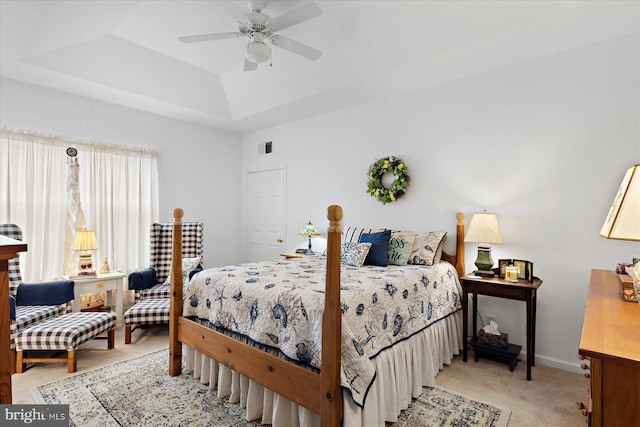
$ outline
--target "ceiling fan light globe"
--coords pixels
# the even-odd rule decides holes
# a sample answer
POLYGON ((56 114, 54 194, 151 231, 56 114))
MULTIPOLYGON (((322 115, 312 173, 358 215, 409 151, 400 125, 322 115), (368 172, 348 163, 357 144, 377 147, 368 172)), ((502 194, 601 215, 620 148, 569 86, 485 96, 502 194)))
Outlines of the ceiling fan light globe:
POLYGON ((247 56, 246 56, 248 60, 257 64, 269 61, 270 55, 270 48, 262 42, 250 42, 247 48, 247 56))

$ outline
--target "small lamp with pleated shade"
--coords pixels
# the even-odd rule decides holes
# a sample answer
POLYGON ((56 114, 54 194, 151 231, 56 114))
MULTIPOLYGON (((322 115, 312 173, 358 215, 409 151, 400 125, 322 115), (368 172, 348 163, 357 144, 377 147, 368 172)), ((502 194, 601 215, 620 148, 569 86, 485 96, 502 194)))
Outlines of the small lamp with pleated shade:
POLYGON ((88 251, 98 250, 95 232, 96 231, 84 229, 77 231, 73 245, 73 251, 82 251, 79 255, 79 260, 78 265, 79 269, 78 274, 80 276, 95 275, 96 273, 95 269, 93 269, 92 254, 88 251))
POLYGON ((473 215, 466 234, 464 241, 469 242, 479 243, 478 248, 478 254, 475 263, 478 270, 474 272, 476 275, 486 277, 493 277, 494 273, 492 269, 494 263, 491 257, 491 249, 490 244, 502 244, 503 242, 496 214, 483 212, 485 213, 478 213, 473 215))

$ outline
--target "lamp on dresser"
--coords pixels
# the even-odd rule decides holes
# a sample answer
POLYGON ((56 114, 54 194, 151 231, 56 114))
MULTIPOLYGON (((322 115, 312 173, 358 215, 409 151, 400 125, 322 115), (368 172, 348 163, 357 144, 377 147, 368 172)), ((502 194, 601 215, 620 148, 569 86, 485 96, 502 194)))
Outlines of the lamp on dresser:
MULTIPOLYGON (((607 216, 600 232, 600 235, 606 238, 611 239, 635 241, 640 241, 640 165, 636 164, 629 168, 626 172, 607 216)), ((635 294, 635 300, 640 304, 640 261, 633 268, 629 268, 635 294)), ((628 292, 627 298, 633 301, 633 293, 630 287, 625 291, 621 276, 621 280, 622 292, 628 292)), ((640 254, 634 254, 635 257, 640 254)))
POLYGON ((640 241, 640 165, 634 165, 627 170, 600 232, 600 235, 609 239, 640 241))
POLYGON ((465 242, 470 242, 479 243, 478 248, 478 254, 475 263, 478 270, 474 272, 476 275, 484 277, 493 277, 494 273, 492 269, 494 263, 491 257, 491 243, 496 244, 502 244, 503 242, 496 214, 486 212, 473 214, 468 230, 464 239, 465 242))

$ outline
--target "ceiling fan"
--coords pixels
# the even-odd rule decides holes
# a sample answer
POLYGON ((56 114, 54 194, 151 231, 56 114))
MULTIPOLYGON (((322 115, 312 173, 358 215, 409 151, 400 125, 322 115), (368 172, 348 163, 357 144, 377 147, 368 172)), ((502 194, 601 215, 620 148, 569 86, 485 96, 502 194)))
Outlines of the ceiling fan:
POLYGON ((322 11, 317 4, 310 2, 274 18, 262 13, 266 3, 264 0, 249 0, 249 12, 243 13, 235 9, 235 5, 230 2, 235 11, 234 15, 238 16, 239 32, 227 32, 179 37, 180 42, 189 43, 229 39, 244 36, 249 38, 244 65, 244 71, 250 71, 256 70, 259 64, 271 59, 271 48, 264 42, 269 40, 270 44, 315 61, 322 55, 321 51, 277 34, 277 32, 321 15, 322 11))

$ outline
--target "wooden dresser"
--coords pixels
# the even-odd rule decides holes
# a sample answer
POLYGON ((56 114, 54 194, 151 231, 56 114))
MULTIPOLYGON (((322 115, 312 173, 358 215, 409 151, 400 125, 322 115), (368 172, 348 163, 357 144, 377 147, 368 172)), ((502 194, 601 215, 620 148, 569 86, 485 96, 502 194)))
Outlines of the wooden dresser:
POLYGON ((0 404, 12 404, 12 389, 11 376, 14 370, 15 355, 10 347, 10 319, 8 314, 10 309, 9 294, 9 260, 18 256, 18 252, 23 252, 27 250, 27 244, 21 241, 14 240, 0 234, 0 404))
POLYGON ((590 426, 620 427, 640 426, 640 304, 633 302, 624 302, 620 296, 618 278, 614 271, 592 270, 579 349, 579 358, 585 360, 581 367, 591 371, 585 375, 589 380, 589 391, 587 403, 578 403, 587 418, 590 426))

